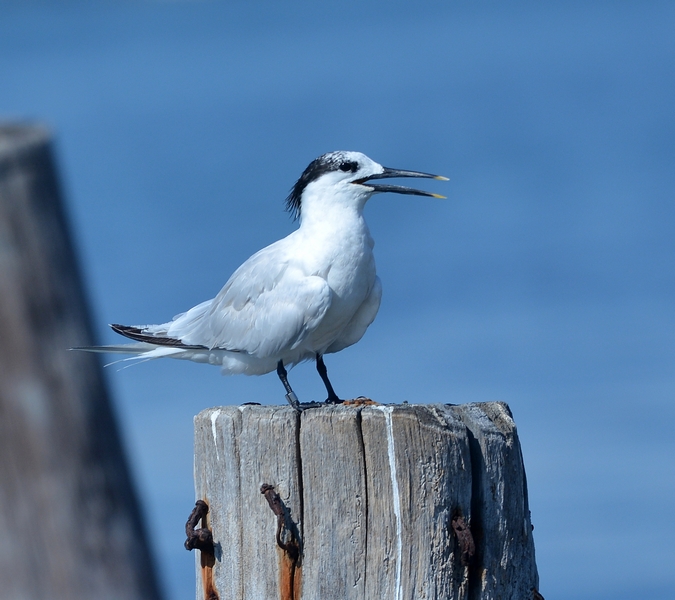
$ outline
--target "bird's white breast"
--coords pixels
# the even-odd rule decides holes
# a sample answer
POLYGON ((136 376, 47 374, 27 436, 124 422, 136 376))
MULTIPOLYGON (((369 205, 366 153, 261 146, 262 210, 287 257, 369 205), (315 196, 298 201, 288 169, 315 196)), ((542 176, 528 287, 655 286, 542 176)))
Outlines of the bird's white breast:
POLYGON ((324 278, 331 290, 331 304, 326 314, 317 328, 308 337, 304 345, 307 350, 321 353, 339 338, 340 334, 353 318, 372 290, 376 276, 375 262, 372 250, 374 242, 362 215, 356 214, 338 215, 334 217, 343 219, 338 227, 324 227, 320 225, 308 226, 305 222, 297 232, 293 254, 307 276, 315 275, 324 278))

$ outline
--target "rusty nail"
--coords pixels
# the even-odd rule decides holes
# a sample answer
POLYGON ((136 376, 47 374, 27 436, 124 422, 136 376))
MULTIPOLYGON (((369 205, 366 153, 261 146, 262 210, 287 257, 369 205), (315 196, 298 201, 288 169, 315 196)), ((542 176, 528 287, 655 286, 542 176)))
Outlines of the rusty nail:
POLYGON ((279 547, 288 554, 293 561, 297 561, 299 554, 299 544, 295 537, 293 529, 289 529, 290 537, 289 543, 284 543, 282 537, 282 532, 286 522, 285 515, 285 508, 281 499, 274 489, 273 485, 267 484, 263 484, 260 489, 261 492, 265 497, 271 509, 277 518, 276 542, 279 547))
POLYGON ((185 548, 189 551, 195 548, 207 553, 213 554, 214 550, 213 537, 211 532, 206 526, 205 519, 209 509, 207 503, 198 499, 186 523, 185 529, 187 538, 184 544, 185 548), (200 520, 202 523, 202 528, 196 528, 200 520))

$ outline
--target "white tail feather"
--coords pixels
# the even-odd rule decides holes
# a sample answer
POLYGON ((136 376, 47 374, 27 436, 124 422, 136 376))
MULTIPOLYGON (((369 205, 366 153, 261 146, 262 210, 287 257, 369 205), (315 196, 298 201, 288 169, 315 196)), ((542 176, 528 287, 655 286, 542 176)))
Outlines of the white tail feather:
POLYGON ((75 350, 99 353, 128 354, 133 354, 133 356, 116 360, 104 365, 106 367, 129 361, 138 361, 123 368, 126 368, 152 360, 170 356, 187 352, 183 349, 174 347, 160 347, 147 343, 133 343, 131 344, 97 346, 79 347, 71 348, 71 350, 75 350))

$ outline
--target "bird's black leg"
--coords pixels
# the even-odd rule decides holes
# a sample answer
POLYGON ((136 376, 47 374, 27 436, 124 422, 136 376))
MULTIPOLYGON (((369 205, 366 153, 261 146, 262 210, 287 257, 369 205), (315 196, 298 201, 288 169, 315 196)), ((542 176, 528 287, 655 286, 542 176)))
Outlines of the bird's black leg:
POLYGON ((328 394, 328 398, 326 399, 326 403, 333 404, 337 404, 342 402, 337 395, 334 390, 328 378, 327 371, 325 364, 323 360, 322 355, 318 354, 316 356, 316 364, 317 370, 326 388, 328 394))
POLYGON ((300 404, 296 395, 292 389, 288 381, 287 376, 287 372, 283 365, 283 361, 279 359, 277 366, 277 372, 278 376, 282 383, 286 391, 285 397, 288 402, 292 408, 299 412, 301 411, 300 404))

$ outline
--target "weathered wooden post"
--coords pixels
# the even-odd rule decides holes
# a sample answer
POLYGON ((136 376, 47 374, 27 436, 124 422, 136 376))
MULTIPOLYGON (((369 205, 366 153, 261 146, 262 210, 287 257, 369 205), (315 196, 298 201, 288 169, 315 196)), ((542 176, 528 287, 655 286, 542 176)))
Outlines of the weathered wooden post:
POLYGON ((0 597, 19 600, 152 599, 160 597, 147 541, 98 360, 89 354, 67 352, 70 346, 92 343, 85 299, 63 209, 47 131, 37 126, 5 125, 0 130, 0 597))
POLYGON ((205 410, 195 418, 195 485, 202 512, 194 515, 189 530, 201 519, 202 529, 191 534, 192 546, 203 547, 198 563, 197 599, 243 600, 279 598, 285 600, 412 599, 529 599, 537 597, 538 580, 523 463, 515 425, 508 407, 502 403, 457 405, 346 405, 307 410, 300 415, 287 407, 258 406, 222 407, 205 410), (212 541, 195 542, 200 533, 207 539, 205 528, 211 529, 212 541))

